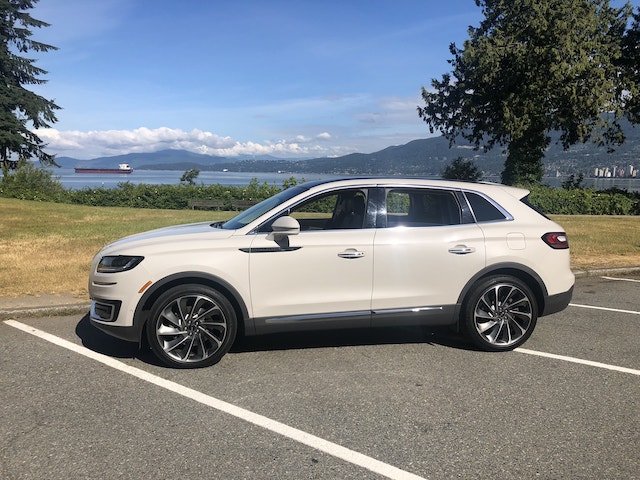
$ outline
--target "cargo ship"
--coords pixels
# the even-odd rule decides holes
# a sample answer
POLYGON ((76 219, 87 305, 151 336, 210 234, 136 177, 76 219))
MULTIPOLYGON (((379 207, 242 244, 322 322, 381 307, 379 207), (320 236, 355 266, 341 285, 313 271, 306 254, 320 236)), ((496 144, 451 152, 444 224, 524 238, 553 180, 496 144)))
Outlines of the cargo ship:
POLYGON ((129 174, 133 172, 133 169, 127 164, 119 164, 118 168, 75 168, 75 173, 80 173, 103 174, 129 174))

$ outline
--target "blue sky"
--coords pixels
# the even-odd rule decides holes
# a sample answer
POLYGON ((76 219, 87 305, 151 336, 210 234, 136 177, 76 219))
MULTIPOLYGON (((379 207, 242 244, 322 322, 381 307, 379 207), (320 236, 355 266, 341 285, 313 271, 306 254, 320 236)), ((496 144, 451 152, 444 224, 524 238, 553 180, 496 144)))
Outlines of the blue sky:
POLYGON ((57 46, 60 50, 40 56, 37 65, 47 70, 47 84, 33 89, 63 107, 52 129, 38 131, 52 154, 84 158, 175 148, 221 156, 269 154, 280 157, 304 157, 337 156, 355 152, 368 153, 430 135, 426 125, 418 118, 416 107, 422 104, 420 89, 449 70, 449 43, 463 44, 469 24, 477 27, 483 16, 473 0, 428 1, 424 0, 231 0, 40 0, 30 14, 52 26, 34 31, 33 39, 57 46))

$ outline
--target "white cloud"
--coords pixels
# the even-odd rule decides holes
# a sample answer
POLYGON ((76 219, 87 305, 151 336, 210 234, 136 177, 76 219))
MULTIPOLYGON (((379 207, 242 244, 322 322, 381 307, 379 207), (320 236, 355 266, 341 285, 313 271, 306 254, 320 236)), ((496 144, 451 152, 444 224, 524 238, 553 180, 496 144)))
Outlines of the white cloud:
MULTIPOLYGON (((98 130, 83 131, 79 130, 40 129, 36 132, 47 145, 48 153, 82 159, 141 152, 152 152, 169 149, 177 149, 217 156, 231 157, 241 155, 272 155, 284 158, 306 158, 326 156, 338 156, 356 152, 369 153, 394 145, 405 143, 428 135, 428 130, 416 113, 418 98, 382 97, 353 96, 336 99, 316 99, 313 121, 293 108, 291 103, 286 103, 283 108, 296 114, 286 120, 271 116, 276 114, 263 106, 259 110, 270 115, 257 119, 247 111, 207 111, 208 118, 223 118, 227 121, 212 127, 233 132, 233 136, 200 129, 187 130, 169 127, 98 130), (243 123, 238 127, 239 117, 243 123)), ((197 119, 197 123, 206 123, 206 119, 197 119)))
MULTIPOLYGON (((303 157, 314 155, 336 154, 340 149, 329 146, 321 147, 312 143, 313 139, 304 135, 297 135, 292 140, 268 141, 263 143, 251 142, 240 142, 228 137, 197 129, 186 131, 164 127, 153 129, 142 127, 133 130, 75 131, 63 131, 51 128, 37 130, 37 134, 47 145, 47 151, 54 154, 82 159, 104 156, 112 156, 129 153, 148 152, 170 149, 185 150, 204 154, 220 156, 257 155, 276 155, 284 157, 303 157)), ((325 140, 331 139, 331 134, 324 132, 316 136, 316 139, 325 140)))

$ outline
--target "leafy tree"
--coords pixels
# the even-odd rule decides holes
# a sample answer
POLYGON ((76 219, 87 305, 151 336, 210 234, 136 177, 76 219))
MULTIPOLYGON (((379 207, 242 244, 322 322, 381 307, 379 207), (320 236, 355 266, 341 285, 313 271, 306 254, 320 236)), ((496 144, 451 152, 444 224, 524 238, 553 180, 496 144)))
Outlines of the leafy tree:
POLYGON ((185 183, 190 185, 194 185, 195 184, 195 180, 199 175, 201 170, 197 169, 190 169, 186 171, 185 171, 181 177, 180 180, 181 183, 185 183))
POLYGON ((452 72, 431 81, 433 91, 422 90, 425 107, 418 107, 419 116, 428 124, 431 131, 440 130, 452 145, 460 135, 478 148, 483 147, 488 150, 497 145, 505 147, 507 156, 502 177, 503 183, 540 183, 543 173, 542 162, 545 152, 551 141, 550 132, 559 131, 559 141, 565 149, 574 143, 592 140, 611 144, 622 143, 623 137, 619 121, 622 105, 620 94, 624 87, 618 71, 622 50, 622 40, 632 9, 628 3, 620 9, 610 8, 608 0, 475 0, 485 17, 478 28, 469 27, 469 39, 459 49, 454 43, 450 45, 452 72), (603 112, 612 112, 604 117, 603 112))
POLYGON ((472 160, 466 160, 462 157, 458 157, 445 167, 441 175, 445 179, 454 180, 477 181, 481 179, 483 175, 472 160))
POLYGON ((282 190, 285 190, 289 188, 297 185, 300 183, 305 183, 305 179, 304 178, 299 181, 295 176, 292 176, 287 179, 282 180, 282 190))
POLYGON ((43 165, 55 165, 55 156, 48 154, 43 150, 46 146, 33 130, 42 127, 48 127, 57 120, 54 111, 60 108, 53 102, 26 89, 23 85, 39 85, 47 82, 40 77, 48 72, 34 65, 37 60, 19 56, 30 51, 43 52, 56 49, 56 47, 32 40, 32 29, 50 25, 34 18, 24 10, 33 8, 39 0, 0 0, 0 162, 5 173, 11 168, 17 168, 19 161, 34 157, 38 158, 43 165))

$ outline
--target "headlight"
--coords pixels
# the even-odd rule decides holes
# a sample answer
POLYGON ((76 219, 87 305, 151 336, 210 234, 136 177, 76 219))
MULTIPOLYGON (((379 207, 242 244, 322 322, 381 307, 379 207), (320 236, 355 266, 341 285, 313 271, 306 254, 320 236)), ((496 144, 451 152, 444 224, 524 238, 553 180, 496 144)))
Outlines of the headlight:
POLYGON ((145 258, 141 256, 104 256, 100 261, 97 267, 97 272, 102 273, 114 273, 121 272, 133 269, 136 266, 145 258))

